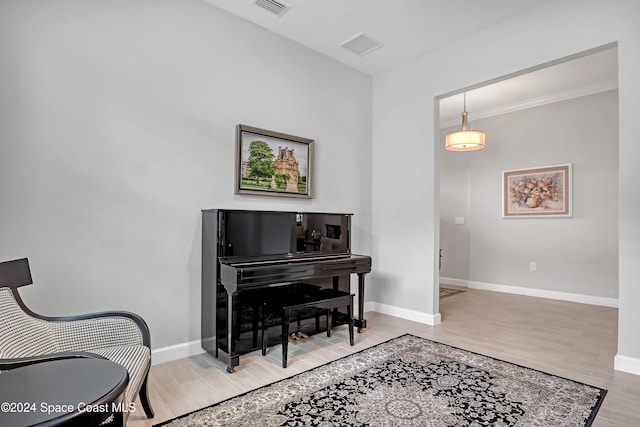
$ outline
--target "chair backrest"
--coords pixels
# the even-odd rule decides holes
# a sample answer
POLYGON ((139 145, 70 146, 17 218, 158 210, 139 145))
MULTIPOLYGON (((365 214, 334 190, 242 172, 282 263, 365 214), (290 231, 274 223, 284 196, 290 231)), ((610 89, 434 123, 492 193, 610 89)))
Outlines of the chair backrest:
POLYGON ((7 359, 45 354, 57 351, 54 341, 50 323, 32 316, 24 310, 23 304, 16 288, 33 283, 27 258, 17 260, 9 261, 0 263, 0 358, 7 359))
POLYGON ((27 257, 10 261, 0 262, 0 287, 4 287, 15 288, 27 285, 32 284, 32 278, 27 257))

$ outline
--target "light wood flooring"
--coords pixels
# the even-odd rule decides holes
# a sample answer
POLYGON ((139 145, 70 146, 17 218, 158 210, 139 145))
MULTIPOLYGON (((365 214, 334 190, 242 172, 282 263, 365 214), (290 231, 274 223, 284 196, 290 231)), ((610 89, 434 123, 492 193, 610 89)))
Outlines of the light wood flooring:
POLYGON ((280 363, 280 346, 271 347, 266 358, 256 352, 242 356, 234 374, 227 374, 223 363, 205 354, 152 366, 150 377, 150 399, 156 413, 154 420, 147 420, 138 401, 138 411, 130 415, 127 425, 131 427, 145 427, 209 405, 363 349, 403 334, 408 333, 607 389, 608 393, 593 425, 597 427, 623 427, 640 426, 640 376, 625 373, 613 370, 613 359, 617 349, 617 309, 488 291, 469 289, 465 292, 441 299, 440 310, 443 322, 436 326, 429 326, 374 312, 365 313, 369 328, 356 335, 355 347, 348 346, 346 325, 336 328, 331 338, 321 334, 290 344, 288 367, 283 369, 280 363))

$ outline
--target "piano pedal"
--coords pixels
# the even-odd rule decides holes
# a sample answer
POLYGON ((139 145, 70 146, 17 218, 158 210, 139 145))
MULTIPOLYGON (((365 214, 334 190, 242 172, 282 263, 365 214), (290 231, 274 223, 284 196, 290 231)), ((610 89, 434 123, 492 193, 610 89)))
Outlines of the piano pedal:
POLYGON ((298 335, 298 339, 304 339, 309 338, 309 335, 303 332, 299 331, 297 335, 298 335))

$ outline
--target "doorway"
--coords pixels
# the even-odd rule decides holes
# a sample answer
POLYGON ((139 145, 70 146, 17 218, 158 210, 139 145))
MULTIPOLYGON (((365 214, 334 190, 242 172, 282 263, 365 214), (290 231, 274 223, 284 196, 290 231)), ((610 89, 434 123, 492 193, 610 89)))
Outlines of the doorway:
POLYGON ((611 306, 617 298, 618 261, 617 190, 618 181, 617 92, 617 45, 611 44, 493 81, 465 88, 439 97, 439 127, 438 155, 440 192, 439 203, 440 217, 438 250, 442 249, 442 266, 439 274, 441 283, 611 306), (563 164, 573 164, 573 186, 571 194, 574 204, 574 215, 569 218, 505 219, 501 214, 503 199, 502 174, 505 170, 563 164), (473 152, 449 152, 444 149, 444 135, 448 132, 460 130, 464 91, 470 129, 486 131, 486 149, 473 152), (593 200, 592 194, 607 192, 600 201, 593 200))

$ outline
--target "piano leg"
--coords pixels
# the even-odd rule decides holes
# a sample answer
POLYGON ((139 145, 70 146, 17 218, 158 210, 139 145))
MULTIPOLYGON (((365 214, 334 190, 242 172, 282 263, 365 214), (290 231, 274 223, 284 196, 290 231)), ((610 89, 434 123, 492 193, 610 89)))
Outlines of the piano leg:
POLYGON ((282 367, 285 368, 287 367, 288 343, 290 314, 289 310, 285 308, 283 309, 282 324, 282 367))
POLYGON ((236 351, 235 341, 233 337, 233 332, 234 308, 237 308, 237 292, 231 291, 225 287, 227 294, 227 353, 225 358, 227 359, 227 373, 234 373, 234 367, 239 365, 239 356, 236 351))
POLYGON ((353 313, 353 298, 351 298, 351 303, 348 307, 347 309, 349 317, 348 320, 349 333, 350 345, 353 346, 354 344, 354 331, 353 326, 354 328, 353 313))
POLYGON ((365 321, 364 316, 364 298, 365 284, 364 275, 367 273, 357 273, 358 279, 358 319, 356 319, 354 323, 357 327, 358 333, 361 333, 363 329, 367 327, 366 319, 365 321))

